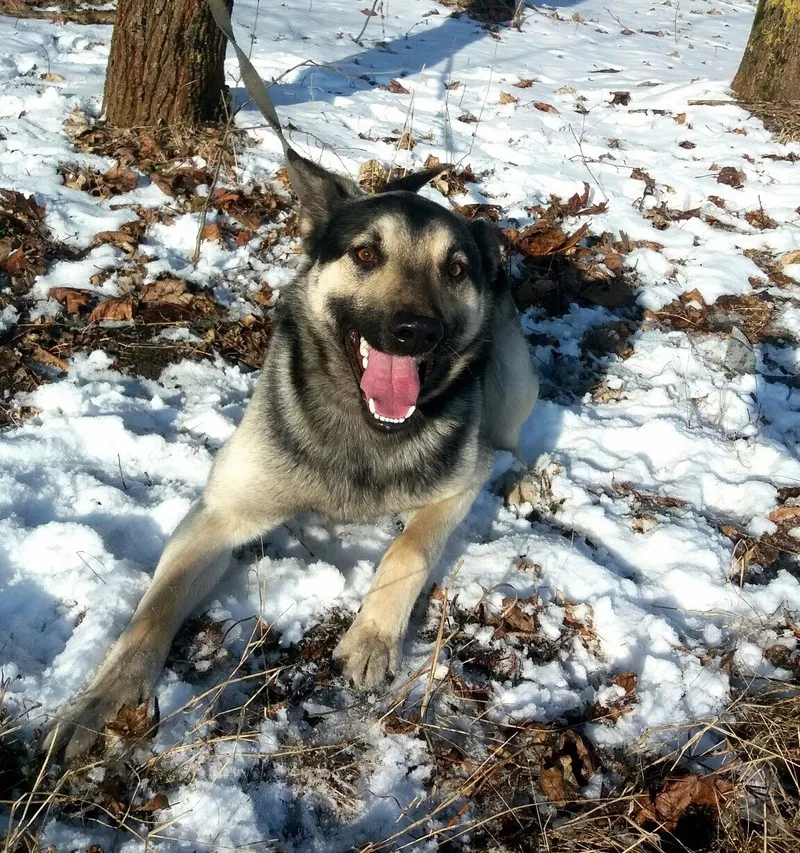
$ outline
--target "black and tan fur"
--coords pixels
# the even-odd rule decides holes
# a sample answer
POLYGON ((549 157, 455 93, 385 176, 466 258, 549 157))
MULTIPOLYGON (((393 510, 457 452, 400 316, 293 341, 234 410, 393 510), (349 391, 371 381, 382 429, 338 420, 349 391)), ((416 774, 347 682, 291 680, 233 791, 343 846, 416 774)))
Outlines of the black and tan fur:
POLYGON ((263 372, 241 425, 219 453, 203 495, 169 540, 148 589, 128 626, 87 690, 62 714, 49 738, 69 759, 91 745, 123 704, 134 705, 152 695, 171 643, 182 622, 225 573, 231 550, 302 512, 315 511, 337 521, 354 522, 395 514, 405 517, 405 527, 381 560, 373 585, 353 623, 335 651, 346 676, 358 686, 373 688, 398 666, 411 610, 450 534, 463 519, 491 470, 494 449, 516 450, 521 426, 536 400, 538 384, 500 264, 499 250, 490 224, 467 220, 415 194, 433 175, 432 171, 400 179, 379 195, 367 196, 348 180, 325 171, 290 151, 287 171, 300 200, 306 258, 295 283, 283 295, 263 372), (375 422, 362 399, 347 335, 355 330, 377 348, 390 353, 397 344, 388 330, 397 311, 438 319, 444 337, 428 352, 417 353, 426 365, 416 411, 400 426, 375 422), (354 253, 368 245, 376 262, 365 269, 354 253))

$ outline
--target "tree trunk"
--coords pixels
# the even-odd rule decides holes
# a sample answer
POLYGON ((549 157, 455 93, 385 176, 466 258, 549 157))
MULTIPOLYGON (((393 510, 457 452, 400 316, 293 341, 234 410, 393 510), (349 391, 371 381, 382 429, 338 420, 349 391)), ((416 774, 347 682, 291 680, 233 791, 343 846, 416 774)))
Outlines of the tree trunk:
POLYGON ((753 26, 741 65, 731 86, 736 95, 744 101, 781 103, 800 101, 800 0, 759 0, 753 26))
MULTIPOLYGON (((215 24, 205 0, 119 0, 105 85, 105 108, 108 124, 119 127, 194 125, 206 122, 219 122, 224 116, 224 102, 227 92, 224 82, 224 62, 226 39, 215 24)), ((233 0, 227 0, 230 10, 233 0)))

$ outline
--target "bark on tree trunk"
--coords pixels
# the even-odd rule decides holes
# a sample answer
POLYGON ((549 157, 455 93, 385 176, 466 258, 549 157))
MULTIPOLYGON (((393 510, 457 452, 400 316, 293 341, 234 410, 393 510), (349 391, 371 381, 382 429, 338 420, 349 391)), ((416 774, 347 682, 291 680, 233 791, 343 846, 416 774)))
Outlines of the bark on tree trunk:
POLYGON ((761 101, 777 103, 800 101, 800 0, 760 0, 752 29, 742 62, 731 86, 737 96, 746 101, 761 101))
MULTIPOLYGON (((224 62, 226 39, 215 24, 205 0, 119 0, 105 85, 106 122, 116 127, 135 127, 161 125, 194 125, 206 122, 218 122, 224 117, 223 100, 228 95, 224 83, 224 62)), ((229 10, 233 0, 228 0, 229 10)))

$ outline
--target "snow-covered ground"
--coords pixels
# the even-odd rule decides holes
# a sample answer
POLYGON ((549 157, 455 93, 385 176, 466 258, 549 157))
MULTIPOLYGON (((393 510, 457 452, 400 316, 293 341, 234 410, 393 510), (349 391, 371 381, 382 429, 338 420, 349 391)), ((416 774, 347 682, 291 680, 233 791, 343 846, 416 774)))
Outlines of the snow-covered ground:
MULTIPOLYGON (((603 394, 560 394, 580 368, 584 335, 619 319, 608 307, 576 304, 558 317, 531 308, 522 319, 549 390, 524 429, 524 464, 532 469, 520 501, 505 503, 496 484, 514 463, 507 457, 450 544, 435 578, 458 615, 501 611, 515 597, 535 616, 536 638, 516 640, 514 665, 502 676, 490 670, 483 716, 496 724, 586 719, 586 710, 626 699, 617 677, 635 673, 635 694, 612 720, 586 722, 584 731, 599 751, 631 745, 646 732, 723 712, 730 698, 730 675, 789 677, 761 654, 767 647, 797 643, 785 626, 800 619, 800 582, 790 555, 763 572, 742 561, 742 547, 778 530, 769 516, 800 481, 799 308, 800 265, 788 263, 779 289, 754 261, 756 251, 777 259, 800 247, 800 170, 786 155, 800 146, 777 145, 758 120, 725 101, 750 29, 755 3, 738 0, 570 1, 526 8, 521 31, 501 27, 496 34, 430 0, 391 0, 371 18, 361 47, 352 41, 366 20, 357 3, 288 0, 280 5, 237 0, 234 25, 265 79, 281 76, 271 95, 297 149, 353 176, 366 159, 416 169, 430 155, 471 168, 478 178, 455 203, 499 205, 504 224, 529 225, 528 208, 590 189, 588 204, 606 203, 606 210, 572 224, 652 243, 624 255, 639 311, 657 312, 694 290, 708 306, 722 296, 761 292, 780 334, 756 346, 757 372, 726 371, 727 334, 696 334, 643 320, 629 338, 632 355, 602 358, 603 394), (669 211, 702 211, 659 230, 642 214, 665 203, 669 211), (721 167, 742 169, 742 187, 716 181, 721 167), (417 140, 413 150, 399 150, 391 139, 406 130, 417 140), (744 216, 761 210, 775 225, 761 230, 744 216), (380 87, 399 79, 408 95, 380 87), (612 92, 623 91, 630 102, 612 104, 612 92)), ((160 767, 161 788, 148 776, 138 797, 164 791, 169 803, 137 837, 57 814, 45 822, 38 844, 68 852, 100 842, 106 851, 268 849, 340 851, 395 836, 409 849, 435 849, 434 839, 415 841, 450 822, 462 804, 427 818, 441 796, 438 767, 424 738, 384 727, 383 715, 401 693, 410 705, 432 686, 434 714, 446 715, 446 682, 465 663, 444 652, 429 684, 439 605, 419 614, 389 699, 363 699, 329 676, 312 681, 325 661, 300 661, 292 677, 309 681, 298 703, 277 701, 241 739, 217 736, 208 689, 231 674, 257 623, 273 626, 281 638, 268 661, 274 667, 316 626, 353 613, 397 527, 391 518, 369 526, 329 527, 320 519, 303 517, 240 557, 240 564, 204 607, 229 653, 190 677, 174 660, 159 682, 161 730, 139 757, 160 767), (304 746, 346 744, 356 752, 336 781, 286 755, 304 746)), ((16 400, 40 412, 0 436, 0 683, 5 684, 5 709, 29 735, 82 687, 128 619, 170 532, 201 490, 214 453, 239 421, 257 376, 219 360, 170 365, 157 380, 122 375, 101 350, 72 357, 66 375, 16 400)), ((108 170, 114 160, 75 151, 62 125, 75 108, 98 114, 111 28, 0 18, 0 187, 35 195, 56 238, 81 249, 133 217, 113 204, 166 205, 170 199, 143 175, 134 191, 104 201, 65 186, 56 168, 64 162, 108 170)), ((191 265, 200 213, 179 213, 173 223, 151 225, 142 241, 150 280, 165 272, 214 287, 218 299, 236 307, 256 275, 276 289, 289 285, 296 256, 285 239, 264 256, 205 242, 198 264, 191 265)), ((103 244, 76 261, 57 261, 31 287, 31 316, 53 316, 59 308, 46 294, 56 285, 119 293, 116 274, 93 286, 91 275, 121 265, 122 251, 103 244)), ((259 143, 238 153, 241 182, 270 179, 281 165, 280 147, 257 113, 248 107, 237 116, 259 143)), ((502 648, 490 628, 470 623, 463 629, 487 649, 502 648)), ((242 705, 248 693, 228 686, 224 706, 242 705)), ((13 329, 18 317, 9 309, 0 314, 0 328, 13 329)), ((227 63, 232 88, 239 78, 232 54, 227 63)), ((472 725, 453 711, 466 735, 472 725)), ((423 193, 449 203, 430 186, 423 193)))

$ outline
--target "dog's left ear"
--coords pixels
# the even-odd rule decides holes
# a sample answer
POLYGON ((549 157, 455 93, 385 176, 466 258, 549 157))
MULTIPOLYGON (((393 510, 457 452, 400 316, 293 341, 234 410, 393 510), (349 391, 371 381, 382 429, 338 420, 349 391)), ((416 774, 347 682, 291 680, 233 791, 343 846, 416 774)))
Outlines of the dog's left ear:
POLYGON ((506 288, 507 280, 501 260, 500 245, 497 235, 497 230, 492 223, 484 219, 468 220, 468 227, 480 251, 482 265, 486 275, 486 279, 490 287, 498 292, 506 288))
POLYGON ((444 164, 418 172, 409 174, 401 178, 391 180, 378 192, 383 193, 397 191, 404 191, 416 193, 430 181, 438 175, 452 168, 450 165, 444 164))
POLYGON ((286 167, 291 185, 300 202, 299 231, 305 239, 328 221, 336 209, 343 201, 363 194, 362 190, 355 182, 348 178, 329 171, 298 154, 289 147, 286 157, 286 167))

